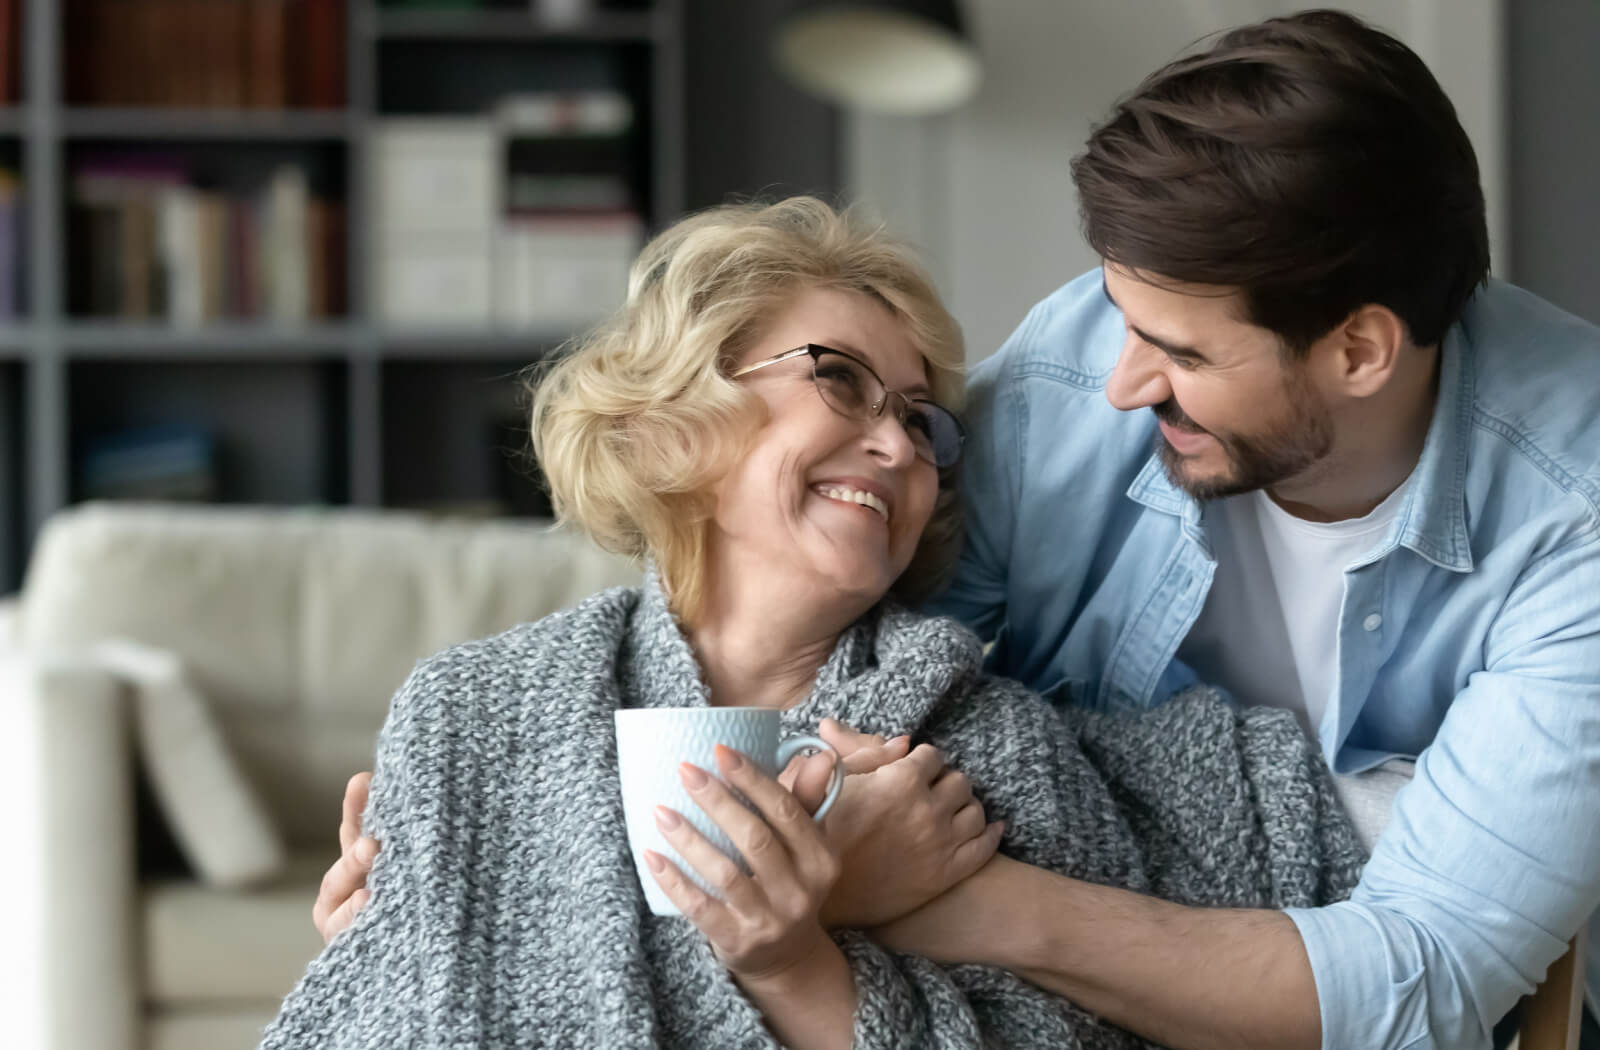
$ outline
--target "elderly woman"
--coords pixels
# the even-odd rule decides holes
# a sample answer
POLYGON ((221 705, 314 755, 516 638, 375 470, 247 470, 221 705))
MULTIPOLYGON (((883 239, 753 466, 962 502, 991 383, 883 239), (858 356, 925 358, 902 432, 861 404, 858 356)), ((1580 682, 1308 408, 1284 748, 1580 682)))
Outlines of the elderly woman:
POLYGON ((370 871, 371 899, 309 969, 266 1034, 265 1048, 448 1046, 613 1047, 1031 1047, 1141 1045, 1006 971, 892 953, 861 932, 916 910, 1001 852, 1065 875, 1196 902, 1246 906, 1309 905, 1346 893, 1360 871, 1361 851, 1333 804, 1326 773, 1286 713, 1266 710, 1241 717, 1205 693, 1181 698, 1138 722, 1058 712, 1017 685, 985 676, 976 639, 959 625, 905 608, 938 586, 954 560, 962 348, 957 330, 918 265, 878 233, 812 199, 717 209, 678 223, 638 259, 623 312, 556 365, 536 387, 532 433, 560 515, 607 547, 649 559, 644 586, 602 593, 567 611, 425 660, 398 692, 380 739, 365 829, 383 844, 370 871), (649 855, 650 874, 689 919, 650 914, 628 849, 612 724, 619 707, 764 706, 779 709, 787 732, 810 732, 829 718, 891 742, 855 751, 845 793, 825 823, 815 824, 791 791, 723 748, 716 769, 681 768, 691 798, 739 844, 751 871, 741 871, 670 809, 656 812, 666 841, 721 893, 711 897, 664 857, 649 855))

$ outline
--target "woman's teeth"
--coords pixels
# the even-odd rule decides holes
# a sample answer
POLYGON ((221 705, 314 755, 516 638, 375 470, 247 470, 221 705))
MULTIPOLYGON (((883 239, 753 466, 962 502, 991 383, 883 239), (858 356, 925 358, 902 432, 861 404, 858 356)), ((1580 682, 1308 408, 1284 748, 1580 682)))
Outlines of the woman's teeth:
POLYGON ((842 487, 824 486, 817 490, 828 498, 844 502, 851 502, 868 507, 878 512, 887 523, 889 517, 887 505, 881 498, 871 493, 842 487))

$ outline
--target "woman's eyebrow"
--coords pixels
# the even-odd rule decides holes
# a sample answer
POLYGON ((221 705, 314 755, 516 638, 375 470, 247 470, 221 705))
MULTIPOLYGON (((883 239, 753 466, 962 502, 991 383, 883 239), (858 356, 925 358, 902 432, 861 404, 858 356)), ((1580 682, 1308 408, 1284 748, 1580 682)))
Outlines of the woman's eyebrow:
MULTIPOLYGON (((866 363, 877 373, 879 366, 871 360, 870 356, 852 343, 842 340, 834 340, 814 344, 819 346, 828 347, 846 352, 866 363)), ((899 392, 909 395, 928 395, 931 391, 931 386, 924 380, 917 383, 903 387, 893 387, 899 392)))

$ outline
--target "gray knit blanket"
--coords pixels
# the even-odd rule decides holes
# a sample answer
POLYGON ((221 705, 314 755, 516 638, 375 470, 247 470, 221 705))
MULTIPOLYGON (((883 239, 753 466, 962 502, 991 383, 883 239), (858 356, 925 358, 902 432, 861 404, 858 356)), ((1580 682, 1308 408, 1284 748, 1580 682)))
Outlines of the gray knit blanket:
MULTIPOLYGON (((446 651, 421 663, 396 695, 379 741, 366 827, 384 844, 370 876, 373 900, 309 967, 263 1038, 267 1050, 450 1048, 774 1048, 779 1044, 689 921, 649 914, 628 852, 611 715, 621 706, 705 706, 709 699, 691 651, 652 578, 641 588, 611 590, 544 620, 446 651)), ((958 624, 884 604, 844 634, 807 700, 783 714, 786 731, 811 731, 827 715, 866 731, 932 742, 969 776, 990 817, 1007 821, 1004 854, 1066 875, 1205 906, 1306 907, 1340 899, 1353 887, 1365 858, 1335 800, 1325 766, 1285 711, 1235 712, 1215 694, 1193 691, 1138 719, 1060 711, 1013 683, 984 675, 978 640, 958 624)), ((853 967, 858 995, 854 1046, 863 1048, 1136 1047, 1146 1043, 997 967, 945 966, 884 950, 859 932, 835 934, 853 967)))

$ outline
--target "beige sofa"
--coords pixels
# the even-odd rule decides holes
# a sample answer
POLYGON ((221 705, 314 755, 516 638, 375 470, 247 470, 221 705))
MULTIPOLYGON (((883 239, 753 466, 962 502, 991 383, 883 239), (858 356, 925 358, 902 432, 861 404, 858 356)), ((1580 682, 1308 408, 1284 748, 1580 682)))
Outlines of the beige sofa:
MULTIPOLYGON (((572 536, 529 525, 432 523, 414 517, 363 512, 88 505, 60 515, 41 533, 19 603, 0 611, 0 644, 21 646, 14 674, 0 677, 15 722, 32 734, 43 858, 39 969, 41 1050, 225 1050, 253 1047, 280 1000, 321 946, 309 917, 319 877, 337 855, 336 830, 344 782, 369 765, 391 693, 418 659, 449 645, 552 612, 604 587, 637 580, 637 569, 572 536), (196 876, 140 881, 133 786, 140 767, 152 784, 158 818, 170 826, 196 876)), ((1576 1045, 1581 948, 1559 962, 1524 1013, 1522 1050, 1562 1050, 1576 1045)), ((1383 827, 1395 791, 1410 777, 1406 762, 1338 782, 1341 795, 1369 846, 1383 827)))
POLYGON ((637 580, 638 570, 572 536, 529 524, 445 523, 374 511, 86 505, 55 517, 40 535, 14 615, 21 695, 6 698, 28 711, 42 780, 42 1010, 45 1050, 229 1050, 254 1046, 281 999, 322 945, 309 918, 320 875, 338 854, 336 833, 343 787, 350 774, 371 765, 376 735, 394 690, 418 659, 453 644, 548 614, 606 586, 637 580), (140 881, 134 795, 141 769, 154 803, 194 875, 140 881))

